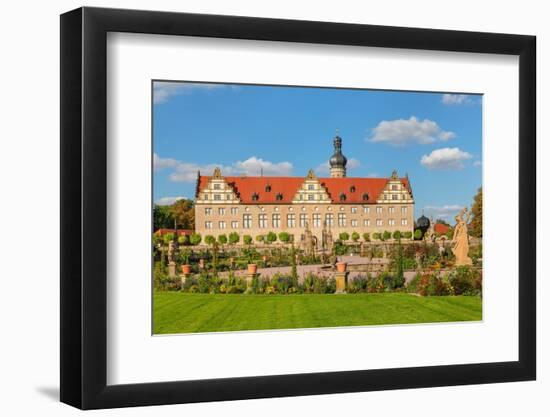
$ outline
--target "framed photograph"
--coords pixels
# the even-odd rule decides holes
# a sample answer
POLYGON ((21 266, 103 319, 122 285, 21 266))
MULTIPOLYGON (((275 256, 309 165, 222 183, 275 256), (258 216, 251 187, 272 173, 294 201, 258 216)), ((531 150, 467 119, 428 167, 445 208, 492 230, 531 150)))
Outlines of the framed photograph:
POLYGON ((61 15, 61 401, 82 409, 106 408, 533 380, 536 376, 536 254, 535 37, 530 36, 227 16, 93 8, 81 8, 61 15))

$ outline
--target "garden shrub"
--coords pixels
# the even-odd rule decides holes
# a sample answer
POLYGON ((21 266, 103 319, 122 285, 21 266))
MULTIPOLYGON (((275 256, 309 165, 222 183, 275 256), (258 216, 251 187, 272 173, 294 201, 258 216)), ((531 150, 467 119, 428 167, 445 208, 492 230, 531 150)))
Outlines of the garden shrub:
POLYGON ((353 232, 351 236, 351 239, 355 242, 357 242, 358 241, 360 237, 359 233, 355 232, 353 232))
POLYGON ((201 235, 198 233, 192 233, 190 237, 190 242, 192 245, 196 245, 200 244, 200 243, 202 239, 201 235))
POLYGON ((346 241, 349 240, 350 236, 349 233, 345 232, 341 232, 339 235, 339 239, 342 241, 346 241))
POLYGON ((390 239, 392 235, 391 234, 389 231, 384 231, 383 234, 383 240, 385 241, 390 239))
POLYGON ((243 241, 246 245, 250 245, 251 244, 253 240, 251 236, 249 235, 244 235, 243 237, 243 241))
POLYGON ((218 242, 222 245, 226 244, 228 241, 227 235, 223 234, 220 234, 218 237, 218 242))
POLYGON ((181 286, 181 280, 177 277, 169 277, 167 269, 163 262, 159 261, 155 262, 153 272, 153 281, 154 289, 160 291, 176 291, 180 290, 181 286))
POLYGON ((349 281, 347 291, 350 293, 363 293, 368 291, 368 278, 365 276, 359 275, 353 279, 349 281))
POLYGON ((477 271, 473 268, 468 266, 459 266, 449 274, 449 280, 454 289, 455 295, 479 295, 481 292, 481 272, 477 271))

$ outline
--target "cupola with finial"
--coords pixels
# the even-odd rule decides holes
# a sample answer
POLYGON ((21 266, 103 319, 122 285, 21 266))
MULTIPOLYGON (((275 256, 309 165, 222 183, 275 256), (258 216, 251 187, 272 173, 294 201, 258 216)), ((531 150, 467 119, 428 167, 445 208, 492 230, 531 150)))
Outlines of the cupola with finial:
POLYGON ((334 148, 334 152, 329 161, 330 169, 330 173, 331 177, 336 178, 341 178, 346 177, 346 171, 347 159, 342 153, 342 141, 341 137, 337 134, 333 140, 334 148))

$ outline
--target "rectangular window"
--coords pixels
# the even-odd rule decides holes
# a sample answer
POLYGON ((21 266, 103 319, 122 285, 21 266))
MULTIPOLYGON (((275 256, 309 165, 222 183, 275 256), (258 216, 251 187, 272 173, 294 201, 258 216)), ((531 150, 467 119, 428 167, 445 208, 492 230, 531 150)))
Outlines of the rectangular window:
POLYGON ((231 209, 231 213, 232 215, 236 215, 238 212, 238 208, 236 207, 232 207, 231 209))
POLYGON ((220 190, 221 188, 221 184, 217 184, 219 183, 216 184, 215 183, 213 188, 216 190, 220 190))
POLYGON ((208 194, 203 194, 203 198, 204 200, 208 200, 208 194))
POLYGON ((250 229, 252 225, 252 215, 250 214, 244 214, 243 217, 243 228, 248 229, 250 229))
POLYGON ((218 214, 221 215, 225 215, 225 208, 218 208, 218 214))
POLYGON ((300 213, 300 227, 305 227, 307 222, 307 214, 302 213, 301 215, 300 213))
POLYGON ((226 198, 227 200, 231 200, 232 198, 232 194, 226 194, 226 198))
POLYGON ((364 222, 364 226, 365 226, 369 227, 370 225, 370 219, 365 219, 364 222))
POLYGON ((208 215, 212 214, 212 208, 205 208, 205 214, 208 215))
POLYGON ((370 207, 364 207, 363 210, 365 214, 369 214, 370 212, 370 207))
POLYGON ((206 223, 205 221, 205 228, 208 229, 212 229, 212 225, 213 225, 211 221, 207 221, 206 223))
POLYGON ((356 212, 357 214, 357 207, 351 207, 351 213, 355 214, 356 212))
POLYGON ((357 219, 352 219, 351 222, 351 226, 353 227, 357 227, 358 223, 357 219))
POLYGON ((391 188, 393 190, 399 190, 399 186, 397 184, 393 184, 391 188))
POLYGON ((231 224, 232 229, 238 229, 239 225, 238 227, 238 221, 232 221, 231 224))
POLYGON ((274 228, 278 228, 280 227, 281 219, 281 215, 279 214, 273 214, 272 217, 272 225, 274 228))
POLYGON ((216 201, 220 201, 221 199, 221 195, 219 194, 214 194, 214 200, 216 201))
POLYGON ((381 206, 377 206, 376 208, 376 212, 377 214, 381 214, 383 212, 383 208, 381 206))
POLYGON ((259 214, 259 218, 258 216, 259 222, 259 227, 262 228, 267 228, 267 214, 259 214))
POLYGON ((308 201, 314 201, 315 197, 315 195, 313 194, 309 194, 308 197, 308 201))
POLYGON ((295 214, 291 213, 292 214, 287 214, 287 227, 292 228, 294 228, 296 224, 295 219, 295 214))
POLYGON ((381 219, 377 219, 376 222, 376 226, 383 226, 383 220, 381 219))
POLYGON ((342 227, 345 226, 346 226, 346 217, 345 213, 339 213, 338 216, 338 226, 342 227))
POLYGON ((334 217, 332 213, 327 213, 325 216, 325 222, 327 226, 333 226, 334 224, 334 217))
POLYGON ((313 227, 321 227, 321 214, 317 213, 314 213, 313 216, 313 227))
POLYGON ((398 200, 398 195, 397 194, 393 194, 392 196, 392 200, 398 200))
POLYGON ((402 206, 401 209, 401 213, 403 214, 407 214, 407 206, 402 206))
POLYGON ((391 226, 395 226, 395 219, 389 219, 388 221, 388 225, 391 226))
POLYGON ((225 229, 226 227, 226 222, 224 221, 219 221, 219 228, 221 229, 225 229))
POLYGON ((308 186, 308 190, 314 190, 315 188, 314 184, 309 184, 308 186))
POLYGON ((388 210, 390 214, 393 214, 395 211, 395 207, 391 206, 393 207, 389 207, 388 210))
POLYGON ((401 219, 401 225, 403 226, 407 226, 408 224, 408 220, 406 219, 401 219))

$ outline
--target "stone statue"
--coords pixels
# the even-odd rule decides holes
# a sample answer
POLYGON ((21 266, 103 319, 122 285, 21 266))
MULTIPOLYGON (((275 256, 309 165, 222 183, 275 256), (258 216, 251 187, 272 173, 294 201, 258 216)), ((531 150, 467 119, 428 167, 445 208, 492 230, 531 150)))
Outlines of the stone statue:
POLYGON ((435 224, 433 220, 433 217, 431 217, 430 220, 430 224, 429 228, 426 233, 425 232, 424 239, 428 242, 435 242, 436 238, 435 229, 435 224))
POLYGON ((470 219, 470 213, 465 217, 467 209, 465 208, 455 217, 456 223, 453 236, 451 249, 456 258, 455 265, 457 266, 468 265, 472 265, 472 259, 468 256, 469 246, 469 241, 467 225, 470 219))
POLYGON ((303 245, 304 249, 306 255, 314 255, 315 249, 315 241, 308 224, 306 221, 305 229, 303 245))
POLYGON ((168 247, 168 254, 167 252, 168 263, 174 263, 175 261, 175 255, 174 257, 175 251, 175 243, 173 240, 169 242, 168 247))

